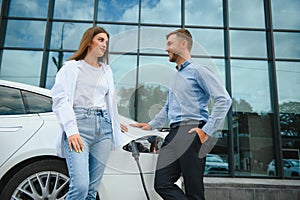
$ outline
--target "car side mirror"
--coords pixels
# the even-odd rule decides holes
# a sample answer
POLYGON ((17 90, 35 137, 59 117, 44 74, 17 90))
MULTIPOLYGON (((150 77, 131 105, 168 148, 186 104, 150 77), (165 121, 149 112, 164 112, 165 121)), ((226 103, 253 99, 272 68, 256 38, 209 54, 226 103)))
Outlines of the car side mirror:
MULTIPOLYGON (((135 139, 135 142, 138 149, 140 153, 158 153, 158 152, 161 148, 162 144, 164 140, 162 137, 154 135, 149 135, 151 136, 146 136, 141 138, 135 139)), ((132 152, 132 147, 131 143, 129 143, 124 146, 123 145, 123 149, 127 151, 132 152)))

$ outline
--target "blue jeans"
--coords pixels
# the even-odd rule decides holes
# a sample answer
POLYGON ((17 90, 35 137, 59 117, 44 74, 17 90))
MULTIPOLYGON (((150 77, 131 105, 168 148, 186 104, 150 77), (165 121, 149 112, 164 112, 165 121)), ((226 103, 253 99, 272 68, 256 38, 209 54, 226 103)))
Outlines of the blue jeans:
POLYGON ((78 153, 74 150, 70 151, 67 138, 65 136, 65 144, 66 158, 70 179, 69 190, 66 200, 85 200, 96 199, 97 192, 104 172, 105 166, 112 148, 112 129, 111 120, 106 110, 77 108, 74 108, 78 127, 81 138, 84 145, 84 152, 78 153))

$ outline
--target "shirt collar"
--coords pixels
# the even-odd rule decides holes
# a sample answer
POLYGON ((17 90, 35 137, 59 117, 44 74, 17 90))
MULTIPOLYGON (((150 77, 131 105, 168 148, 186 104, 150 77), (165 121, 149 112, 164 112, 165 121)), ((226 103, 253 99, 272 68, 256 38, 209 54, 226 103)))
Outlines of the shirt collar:
POLYGON ((191 63, 191 60, 186 60, 183 64, 182 62, 180 69, 178 70, 178 66, 176 66, 176 68, 179 72, 180 71, 184 69, 186 67, 191 63))

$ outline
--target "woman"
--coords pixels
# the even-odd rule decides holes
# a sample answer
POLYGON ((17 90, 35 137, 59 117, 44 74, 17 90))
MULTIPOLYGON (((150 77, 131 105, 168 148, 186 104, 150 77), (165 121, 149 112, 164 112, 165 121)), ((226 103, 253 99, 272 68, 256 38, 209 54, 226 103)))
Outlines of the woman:
POLYGON ((63 133, 59 139, 58 146, 58 154, 66 158, 70 179, 69 191, 67 197, 68 200, 89 199, 96 199, 97 192, 105 167, 105 165, 112 147, 121 144, 122 132, 127 131, 127 127, 118 123, 118 116, 117 107, 114 96, 114 85, 112 72, 107 64, 108 60, 108 49, 109 35, 103 28, 97 27, 93 27, 86 30, 82 38, 78 49, 57 73, 55 83, 51 91, 53 102, 53 110, 62 128, 63 133))

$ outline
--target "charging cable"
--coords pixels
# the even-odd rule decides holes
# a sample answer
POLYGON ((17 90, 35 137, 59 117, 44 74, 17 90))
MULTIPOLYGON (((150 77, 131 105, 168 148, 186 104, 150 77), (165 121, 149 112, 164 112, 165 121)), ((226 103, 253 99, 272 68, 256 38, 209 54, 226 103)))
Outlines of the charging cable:
POLYGON ((142 183, 147 199, 148 200, 150 200, 149 195, 147 191, 144 179, 142 172, 142 170, 139 162, 139 158, 140 154, 138 149, 137 144, 133 139, 130 143, 131 145, 132 151, 132 155, 136 162, 138 166, 139 171, 142 183))

